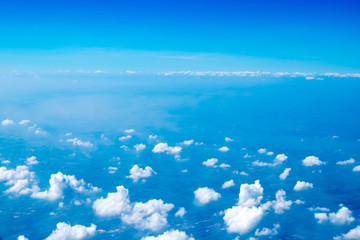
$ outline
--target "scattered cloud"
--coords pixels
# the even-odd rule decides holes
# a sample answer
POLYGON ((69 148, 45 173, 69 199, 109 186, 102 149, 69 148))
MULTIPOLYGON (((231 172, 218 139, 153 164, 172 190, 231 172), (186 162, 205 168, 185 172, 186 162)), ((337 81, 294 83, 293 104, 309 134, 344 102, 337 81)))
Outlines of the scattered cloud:
POLYGON ((27 158, 26 163, 29 165, 35 165, 39 163, 37 160, 38 159, 34 156, 30 156, 32 157, 27 158))
POLYGON ((228 147, 224 146, 218 149, 220 152, 228 152, 230 149, 228 147))
POLYGON ((141 238, 141 240, 194 240, 194 238, 189 236, 184 232, 177 230, 169 230, 171 231, 167 231, 162 234, 157 236, 158 237, 150 236, 141 238))
POLYGON ((20 122, 19 120, 19 125, 26 125, 31 122, 29 121, 31 120, 21 120, 20 122))
POLYGON ((44 240, 80 240, 92 237, 96 234, 96 225, 92 224, 88 227, 81 225, 76 225, 72 226, 68 224, 63 222, 59 222, 56 226, 58 227, 52 232, 50 236, 49 236, 44 240))
POLYGON ((133 129, 128 129, 124 131, 126 134, 131 134, 135 132, 135 130, 133 129))
POLYGON ((137 182, 139 179, 151 177, 154 172, 156 174, 151 167, 148 166, 144 168, 146 169, 141 168, 137 165, 134 165, 130 170, 130 176, 127 176, 127 178, 129 178, 133 179, 134 182, 137 182))
POLYGON ((260 236, 258 237, 267 236, 273 236, 278 234, 278 231, 276 231, 280 228, 280 224, 274 224, 272 229, 266 228, 264 227, 261 231, 260 229, 256 229, 255 234, 255 236, 260 236))
POLYGON ((173 146, 168 146, 168 144, 166 143, 159 143, 153 148, 152 152, 155 153, 164 153, 171 154, 176 156, 180 154, 182 150, 183 149, 179 146, 171 147, 173 146))
POLYGON ((22 165, 21 166, 17 166, 15 170, 13 169, 9 169, 9 170, 5 167, 0 167, 0 181, 5 181, 5 186, 11 186, 4 192, 8 194, 21 195, 25 195, 30 194, 39 190, 39 189, 37 185, 36 176, 34 172, 29 171, 29 170, 28 166, 22 165))
POLYGON ((235 186, 234 181, 232 180, 231 180, 224 182, 224 184, 222 186, 223 189, 229 188, 235 186))
POLYGON ((326 163, 321 161, 320 161, 318 157, 314 156, 309 156, 307 157, 302 161, 303 165, 308 167, 311 166, 316 166, 314 165, 318 166, 326 163))
POLYGON ((183 217, 186 213, 186 211, 184 207, 180 207, 179 209, 175 214, 176 217, 183 217))
POLYGON ((212 159, 209 159, 203 162, 202 164, 208 167, 215 167, 213 168, 217 167, 216 164, 218 161, 218 159, 214 158, 210 158, 212 159))
POLYGON ((198 188, 198 189, 194 191, 195 196, 195 200, 201 205, 204 205, 212 201, 217 201, 220 197, 221 199, 221 194, 217 193, 214 189, 206 187, 202 187, 204 188, 198 188))
POLYGON ((342 161, 339 161, 335 164, 340 165, 346 165, 355 163, 355 159, 351 158, 350 159, 342 161))
POLYGON ((87 141, 85 142, 77 138, 71 138, 73 139, 69 139, 65 140, 68 142, 72 142, 73 146, 80 146, 88 148, 92 148, 93 146, 93 145, 91 142, 87 141))
POLYGON ((186 140, 182 142, 183 145, 188 146, 194 143, 194 140, 186 140))
POLYGON ((352 171, 356 172, 360 171, 360 165, 359 165, 355 167, 354 167, 352 171))
POLYGON ((342 236, 338 236, 334 237, 334 240, 359 240, 360 238, 360 226, 355 227, 357 228, 352 229, 347 233, 345 234, 340 235, 342 236))
POLYGON ((263 154, 267 152, 267 149, 265 148, 261 148, 256 151, 260 154, 263 154))
POLYGON ((138 152, 143 151, 146 147, 146 145, 141 143, 139 144, 134 145, 135 150, 138 152))
POLYGON ((314 216, 317 220, 318 223, 321 224, 326 222, 329 221, 333 224, 336 225, 341 225, 348 224, 354 221, 356 219, 352 217, 352 213, 348 208, 343 206, 335 214, 335 212, 327 214, 328 213, 315 213, 314 216))
POLYGON ((285 180, 288 176, 290 171, 291 171, 291 168, 285 168, 285 171, 284 169, 283 173, 280 174, 279 177, 281 180, 285 180))
POLYGON ((7 126, 15 124, 14 123, 14 121, 9 119, 4 119, 6 120, 3 120, 1 124, 3 125, 1 126, 7 126))
POLYGON ((297 181, 296 185, 294 186, 294 190, 296 191, 300 191, 309 189, 313 188, 313 184, 308 182, 302 181, 297 181))
POLYGON ((276 200, 272 201, 272 206, 275 211, 275 213, 279 214, 283 214, 284 212, 284 210, 289 210, 292 204, 292 201, 288 200, 287 202, 286 199, 286 192, 283 190, 278 190, 276 193, 276 200))
POLYGON ((127 136, 123 136, 119 138, 119 141, 125 141, 130 139, 133 137, 130 135, 125 135, 127 136))
POLYGON ((227 137, 225 137, 225 141, 228 142, 233 142, 234 140, 234 139, 227 137))

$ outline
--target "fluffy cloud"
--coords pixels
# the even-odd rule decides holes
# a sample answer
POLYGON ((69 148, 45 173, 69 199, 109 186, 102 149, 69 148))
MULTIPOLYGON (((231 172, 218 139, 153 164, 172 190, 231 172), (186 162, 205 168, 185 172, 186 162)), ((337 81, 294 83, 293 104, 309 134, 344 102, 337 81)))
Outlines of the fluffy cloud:
POLYGON ((18 236, 17 240, 28 240, 28 238, 27 238, 23 235, 19 235, 21 236, 18 236))
POLYGON ((183 149, 179 146, 171 147, 173 146, 168 146, 168 144, 166 143, 159 143, 153 148, 152 152, 157 153, 164 153, 176 155, 179 155, 182 150, 183 149))
POLYGON ((302 162, 303 165, 306 166, 312 166, 316 165, 318 166, 326 163, 321 161, 320 161, 318 157, 314 156, 309 156, 305 158, 302 162))
POLYGON ((275 158, 272 163, 261 162, 258 160, 254 161, 252 164, 255 166, 276 166, 282 164, 283 161, 287 160, 288 157, 284 154, 278 154, 275 158))
POLYGON ((357 228, 352 229, 347 233, 346 234, 342 234, 341 236, 334 237, 334 240, 360 240, 360 226, 355 227, 357 228))
POLYGON ((125 135, 127 136, 123 136, 119 138, 119 141, 125 141, 130 139, 133 137, 130 135, 125 135))
POLYGON ((131 134, 135 132, 135 130, 133 129, 128 129, 124 131, 126 134, 131 134))
POLYGON ((188 146, 194 143, 194 140, 186 140, 182 142, 183 145, 188 146))
POLYGON ((291 171, 291 168, 285 168, 284 172, 279 175, 279 177, 281 180, 285 180, 288 176, 290 171, 291 171))
POLYGON ((222 186, 223 189, 229 188, 235 186, 234 181, 232 180, 231 180, 224 182, 224 184, 222 186))
POLYGON ((9 169, 9 170, 5 167, 0 167, 0 181, 5 181, 5 185, 10 186, 5 192, 6 193, 18 195, 26 195, 38 191, 39 188, 38 188, 36 180, 36 176, 34 172, 29 171, 28 167, 26 166, 17 166, 15 170, 13 169, 9 169))
POLYGON ((27 159, 26 161, 28 165, 34 165, 39 163, 36 158, 35 156, 32 156, 28 158, 27 159))
POLYGON ((1 126, 5 126, 12 125, 14 124, 14 121, 9 119, 4 119, 6 120, 3 120, 1 124, 3 125, 1 126))
POLYGON ((267 152, 267 149, 265 148, 261 148, 256 151, 260 154, 263 154, 267 152))
POLYGON ((117 193, 108 193, 107 197, 98 199, 93 203, 93 208, 95 212, 98 216, 105 217, 120 217, 124 223, 132 225, 139 229, 145 230, 146 229, 154 231, 157 231, 167 225, 167 213, 175 206, 172 204, 165 204, 162 200, 152 199, 145 203, 139 202, 131 203, 128 194, 128 190, 122 186, 117 186, 117 193))
POLYGON ((228 147, 224 146, 218 149, 220 152, 228 152, 230 149, 228 147))
POLYGON ((228 137, 226 137, 225 140, 227 142, 231 142, 235 140, 228 137))
POLYGON ((202 164, 208 167, 216 167, 216 163, 218 162, 218 159, 214 158, 210 158, 212 159, 209 159, 203 162, 202 164))
POLYGON ((254 184, 241 184, 238 205, 240 206, 249 207, 259 205, 263 197, 263 190, 264 190, 261 185, 259 180, 256 180, 254 184))
POLYGON ((339 161, 335 164, 340 165, 346 165, 355 163, 355 159, 351 158, 350 159, 342 161, 339 161))
POLYGON ((137 182, 139 179, 143 178, 147 178, 153 175, 151 174, 154 173, 155 173, 152 168, 148 166, 144 169, 139 167, 138 165, 135 165, 131 168, 130 172, 130 176, 127 176, 127 178, 129 178, 133 179, 134 182, 137 182))
POLYGON ((31 120, 21 120, 20 122, 19 120, 19 125, 26 125, 31 122, 29 121, 31 120))
POLYGON ((73 142, 71 143, 75 146, 80 146, 84 147, 89 148, 93 147, 93 144, 91 142, 87 141, 85 142, 77 138, 71 138, 73 139, 68 139, 65 141, 69 142, 73 142))
POLYGON ((313 188, 313 184, 308 182, 302 181, 297 181, 296 185, 294 186, 294 190, 296 191, 300 191, 308 189, 313 188))
POLYGON ((81 225, 76 225, 72 226, 68 224, 63 222, 59 222, 56 229, 52 232, 50 236, 45 239, 46 240, 80 240, 92 237, 96 234, 96 225, 92 224, 88 227, 81 225))
POLYGON ((217 199, 221 198, 221 194, 218 193, 212 189, 207 187, 202 187, 204 188, 198 188, 198 189, 194 191, 196 201, 200 204, 203 205, 209 203, 209 202, 219 200, 217 199))
POLYGON ((146 145, 141 143, 139 144, 134 145, 135 150, 138 152, 143 151, 146 147, 146 145))
POLYGON ((222 168, 227 168, 231 167, 229 164, 223 163, 218 166, 222 168))
POLYGON ((360 172, 360 165, 359 165, 355 167, 354 167, 352 171, 358 172, 359 170, 360 172))
POLYGON ((78 181, 74 175, 67 175, 60 172, 56 173, 58 174, 52 174, 49 181, 50 186, 48 190, 43 191, 39 192, 33 192, 31 196, 33 198, 41 199, 45 199, 51 201, 53 201, 64 197, 63 194, 64 190, 68 188, 72 189, 74 192, 83 193, 87 193, 96 192, 100 191, 100 189, 96 187, 94 187, 90 184, 86 184, 84 180, 83 179, 79 180, 78 181))
POLYGON ((177 230, 169 230, 171 231, 167 231, 162 234, 157 236, 157 237, 152 236, 144 237, 140 240, 194 240, 194 238, 189 236, 184 232, 177 230))
POLYGON ((184 207, 180 207, 179 209, 175 214, 175 216, 179 217, 183 217, 186 213, 186 211, 184 207))
POLYGON ((288 200, 287 202, 286 199, 286 192, 283 190, 278 190, 276 193, 276 200, 272 201, 272 206, 275 211, 275 213, 280 214, 284 213, 284 210, 289 210, 292 204, 292 201, 288 200))
POLYGON ((342 207, 335 214, 335 212, 327 214, 328 213, 315 213, 314 216, 320 224, 321 224, 329 220, 332 224, 337 225, 341 225, 348 224, 354 221, 355 220, 352 216, 352 212, 346 207, 342 207))
POLYGON ((102 217, 108 217, 120 215, 131 210, 129 197, 128 196, 128 190, 122 186, 116 186, 117 192, 113 193, 108 193, 106 198, 101 197, 101 198, 96 200, 93 204, 93 210, 94 208, 96 214, 102 217))
POLYGON ((277 228, 278 230, 280 227, 280 225, 278 224, 274 224, 273 228, 272 229, 266 228, 261 229, 263 230, 258 229, 255 231, 255 235, 260 237, 263 236, 273 236, 278 234, 277 228))

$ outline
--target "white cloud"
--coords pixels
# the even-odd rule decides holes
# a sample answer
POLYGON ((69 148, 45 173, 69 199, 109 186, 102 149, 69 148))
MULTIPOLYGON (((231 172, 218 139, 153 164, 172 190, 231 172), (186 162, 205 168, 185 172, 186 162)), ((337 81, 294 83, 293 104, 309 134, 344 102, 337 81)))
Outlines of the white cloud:
POLYGON ((352 212, 346 207, 341 207, 335 214, 335 212, 327 214, 328 213, 316 213, 315 212, 314 217, 319 221, 317 222, 321 224, 329 220, 332 224, 337 225, 341 225, 348 224, 354 221, 356 219, 352 217, 352 212))
POLYGON ((52 232, 50 236, 45 239, 46 240, 80 240, 92 237, 96 234, 96 225, 92 224, 88 227, 81 225, 76 225, 72 226, 68 224, 63 222, 59 222, 56 226, 58 227, 52 232))
POLYGON ((73 142, 71 143, 75 146, 80 146, 89 148, 93 147, 93 144, 91 142, 87 141, 85 142, 77 138, 71 138, 73 139, 68 139, 65 141, 69 142, 73 142))
POLYGON ((14 121, 9 119, 6 119, 2 121, 2 126, 4 126, 13 125, 14 123, 14 121))
POLYGON ((115 167, 110 166, 109 168, 108 166, 108 172, 111 174, 115 173, 118 169, 119 168, 115 167))
POLYGON ((123 136, 119 138, 119 141, 125 141, 130 139, 133 137, 130 135, 125 135, 127 136, 123 136))
POLYGON ((266 153, 266 155, 271 156, 275 153, 274 152, 270 151, 266 153))
POLYGON ((29 121, 31 120, 23 120, 19 121, 19 124, 22 125, 26 125, 31 122, 29 121))
POLYGON ((227 168, 231 167, 229 164, 223 163, 218 166, 222 168, 227 168))
POLYGON ((358 172, 359 170, 360 172, 360 165, 359 165, 355 167, 354 167, 352 171, 358 172))
POLYGON ((350 159, 342 161, 339 161, 335 164, 340 165, 346 165, 355 163, 355 159, 351 158, 350 159))
POLYGON ((133 225, 137 228, 142 230, 146 229, 154 231, 158 231, 167 225, 167 212, 171 210, 175 206, 172 204, 164 204, 163 200, 152 199, 145 203, 140 202, 136 202, 133 207, 131 212, 124 214, 121 218, 125 223, 133 225))
POLYGON ((228 137, 226 137, 225 140, 227 142, 231 142, 235 140, 228 137))
POLYGON ((134 145, 134 149, 135 148, 137 152, 142 151, 146 148, 146 145, 141 143, 139 144, 134 145))
POLYGON ((264 190, 260 184, 260 180, 256 180, 254 184, 241 184, 240 189, 238 205, 240 206, 249 207, 259 205, 263 197, 263 190, 264 190))
POLYGON ((183 145, 188 146, 194 143, 194 140, 186 140, 182 142, 183 145))
POLYGON ((179 217, 183 217, 186 213, 186 211, 184 207, 180 207, 179 209, 175 214, 175 216, 179 217))
POLYGON ((202 164, 208 167, 217 167, 216 164, 218 161, 218 159, 214 158, 210 158, 212 159, 209 159, 203 162, 202 164))
POLYGON ((297 191, 307 190, 308 189, 313 188, 313 184, 308 182, 302 181, 297 181, 296 185, 294 186, 294 190, 297 191))
POLYGON ((36 177, 34 172, 29 171, 28 166, 23 165, 21 166, 17 166, 15 170, 11 169, 8 170, 6 167, 0 167, 0 181, 5 181, 5 185, 10 186, 5 192, 5 193, 18 195, 25 195, 30 194, 33 192, 38 191, 38 185, 37 187, 36 177))
POLYGON ((139 179, 143 178, 147 178, 153 175, 151 174, 154 173, 155 173, 152 168, 148 166, 144 169, 139 167, 138 165, 135 165, 131 168, 130 172, 130 176, 127 176, 127 178, 129 178, 133 179, 134 182, 137 182, 139 179))
POLYGON ((235 186, 234 181, 232 180, 231 180, 224 182, 224 184, 222 186, 223 189, 229 188, 235 186))
POLYGON ((30 240, 23 235, 21 235, 19 236, 18 236, 17 240, 30 240))
POLYGON ((157 236, 158 237, 150 236, 141 238, 141 240, 194 240, 194 238, 189 236, 184 232, 177 230, 169 230, 171 231, 167 231, 162 234, 157 236))
POLYGON ((338 236, 334 237, 334 240, 360 240, 360 226, 355 227, 357 228, 352 229, 347 233, 345 234, 340 235, 342 236, 338 236))
POLYGON ((74 175, 67 175, 60 172, 56 173, 58 174, 52 174, 49 181, 50 186, 48 190, 43 191, 39 192, 33 192, 31 196, 33 198, 41 199, 45 199, 51 201, 53 201, 64 197, 63 194, 64 190, 68 188, 72 189, 74 192, 83 193, 91 193, 100 191, 100 189, 96 187, 94 187, 90 184, 86 184, 84 180, 83 179, 79 180, 78 181, 74 175))
POLYGON ((101 197, 101 198, 96 200, 93 204, 93 210, 94 208, 96 214, 102 217, 108 217, 121 215, 122 213, 130 211, 131 207, 130 206, 130 201, 128 195, 128 190, 122 186, 116 186, 117 192, 113 193, 108 193, 106 198, 101 197))
POLYGON ((179 146, 171 147, 173 146, 168 146, 168 144, 166 143, 159 143, 153 148, 152 152, 157 153, 164 153, 176 155, 180 154, 180 153, 182 150, 183 149, 179 146))
POLYGON ((267 149, 265 148, 261 148, 256 151, 260 154, 263 154, 267 152, 267 149))
POLYGON ((149 139, 152 140, 156 139, 158 136, 156 135, 149 135, 149 139))
POLYGON ((305 158, 302 162, 304 166, 312 166, 316 165, 318 166, 326 163, 321 161, 320 161, 318 157, 314 156, 309 156, 305 158))
POLYGON ((203 205, 208 203, 212 201, 217 201, 220 197, 221 199, 221 194, 218 193, 212 189, 207 187, 202 187, 204 188, 198 188, 198 189, 194 191, 196 201, 200 204, 203 205))
POLYGON ((273 236, 278 234, 278 231, 277 231, 280 227, 280 225, 278 224, 274 224, 272 229, 266 228, 261 229, 263 230, 257 229, 256 228, 255 236, 273 236))
POLYGON ((285 180, 288 176, 290 171, 291 171, 291 168, 285 168, 285 171, 284 169, 283 173, 280 174, 279 177, 281 180, 285 180))
POLYGON ((255 166, 276 166, 282 164, 282 162, 286 160, 288 157, 284 154, 278 154, 275 158, 272 163, 261 162, 258 160, 257 160, 251 163, 255 166))
POLYGON ((32 156, 28 158, 27 159, 26 161, 28 165, 34 165, 39 163, 36 158, 35 156, 32 156))
POLYGON ((224 146, 218 149, 220 152, 228 152, 230 149, 228 147, 224 146))
POLYGON ((133 129, 128 129, 124 131, 126 134, 131 134, 135 132, 135 130, 133 129))
POLYGON ((288 200, 287 202, 286 199, 286 192, 283 190, 278 190, 276 193, 276 200, 272 201, 272 206, 275 211, 275 213, 279 214, 283 214, 284 212, 284 210, 289 210, 292 204, 292 201, 288 200))

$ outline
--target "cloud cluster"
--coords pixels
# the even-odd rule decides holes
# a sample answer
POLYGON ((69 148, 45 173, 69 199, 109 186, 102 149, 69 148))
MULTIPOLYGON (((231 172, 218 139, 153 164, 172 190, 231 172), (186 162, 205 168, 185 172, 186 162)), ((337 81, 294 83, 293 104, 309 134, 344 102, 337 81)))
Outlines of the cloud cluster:
MULTIPOLYGON (((261 162, 258 160, 254 161, 252 164, 255 166, 276 166, 281 164, 285 161, 286 161, 288 157, 284 154, 278 154, 275 158, 272 163, 261 162)), ((260 148, 258 151, 261 150, 260 148)))
POLYGON ((202 187, 204 188, 198 188, 198 189, 194 191, 195 199, 200 205, 204 205, 212 201, 217 201, 220 197, 221 199, 221 194, 217 193, 214 189, 206 187, 202 187))
POLYGON ((32 157, 27 158, 26 163, 29 165, 35 165, 39 163, 37 160, 38 159, 34 156, 30 156, 32 157))
POLYGON ((328 213, 315 213, 314 216, 316 218, 318 223, 321 224, 326 222, 329 221, 333 224, 336 225, 341 225, 348 224, 354 221, 356 219, 352 217, 352 212, 346 207, 341 207, 335 214, 335 212, 327 214, 328 213))
POLYGON ((68 139, 65 141, 70 142, 74 145, 72 146, 79 146, 88 148, 92 148, 93 146, 93 144, 91 142, 87 141, 85 141, 85 142, 77 138, 71 138, 73 139, 68 139))
POLYGON ((342 236, 338 236, 334 237, 334 240, 359 240, 360 238, 360 226, 355 227, 357 228, 352 229, 347 233, 345 234, 340 235, 342 236))
POLYGON ((5 192, 5 193, 17 195, 25 195, 30 194, 39 190, 38 185, 37 187, 36 177, 35 173, 30 171, 29 170, 28 166, 23 165, 21 166, 17 166, 16 169, 8 169, 5 167, 0 167, 0 181, 4 181, 6 186, 10 186, 5 192))
POLYGON ((346 165, 355 163, 355 159, 351 158, 350 159, 342 161, 339 161, 335 164, 340 165, 346 165))
POLYGON ((278 231, 277 231, 280 227, 280 225, 278 224, 274 224, 273 228, 272 229, 266 228, 261 229, 263 230, 257 229, 256 228, 255 235, 256 236, 260 236, 258 237, 267 236, 273 236, 278 234, 278 231))
POLYGON ((223 152, 228 152, 230 149, 228 147, 224 146, 222 148, 221 146, 218 150, 218 151, 223 152))
POLYGON ((3 125, 1 126, 5 126, 12 125, 14 124, 14 121, 9 119, 4 119, 6 120, 3 120, 1 124, 3 125))
POLYGON ((167 143, 159 143, 153 148, 152 152, 155 153, 164 153, 171 154, 177 156, 181 153, 182 149, 180 146, 173 146, 175 147, 170 146, 169 147, 167 143))
POLYGON ((154 236, 150 236, 141 238, 141 240, 195 240, 194 238, 189 236, 184 232, 177 230, 169 230, 171 231, 167 231, 162 234, 155 237, 154 236))
POLYGON ((165 203, 161 200, 153 199, 148 201, 144 203, 140 202, 131 203, 128 194, 128 190, 122 186, 116 186, 117 192, 113 193, 108 193, 107 197, 98 199, 93 203, 93 208, 95 212, 98 216, 105 217, 119 217, 127 224, 132 225, 139 229, 157 231, 167 225, 167 213, 173 209, 174 205, 165 203))
POLYGON ((63 222, 60 222, 56 224, 57 228, 52 232, 50 236, 49 236, 44 240, 81 240, 92 237, 96 234, 96 225, 92 224, 88 227, 81 225, 76 225, 72 226, 68 224, 63 222))
POLYGON ((130 175, 126 177, 129 178, 133 179, 134 182, 136 182, 140 179, 143 178, 147 178, 153 175, 151 174, 154 173, 156 174, 151 167, 147 166, 146 165, 145 169, 141 168, 137 165, 134 165, 130 170, 130 175))

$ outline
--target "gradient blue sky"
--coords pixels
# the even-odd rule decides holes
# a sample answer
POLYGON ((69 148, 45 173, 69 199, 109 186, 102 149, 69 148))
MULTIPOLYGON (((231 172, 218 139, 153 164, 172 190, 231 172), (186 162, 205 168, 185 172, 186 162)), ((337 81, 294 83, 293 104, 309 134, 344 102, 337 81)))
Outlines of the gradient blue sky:
POLYGON ((165 70, 204 70, 215 71, 222 70, 321 71, 359 72, 360 68, 360 18, 359 11, 360 3, 356 1, 316 1, 304 0, 270 1, 266 0, 242 1, 225 0, 221 1, 137 1, 31 1, 7 0, 0 3, 0 62, 2 70, 39 70, 47 68, 64 69, 71 67, 82 69, 112 66, 111 70, 126 68, 160 71, 165 70), (163 58, 163 61, 152 62, 158 58, 163 58), (209 64, 209 59, 217 59, 209 64), (189 64, 194 58, 198 60, 189 64), (114 53, 119 54, 113 59, 114 53), (249 59, 254 62, 249 65, 249 59))

